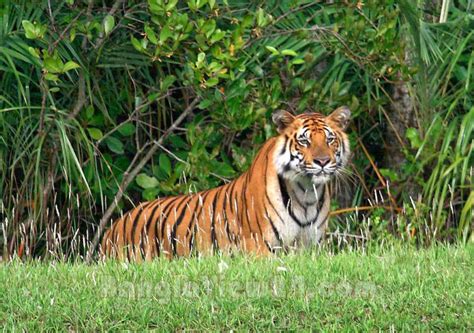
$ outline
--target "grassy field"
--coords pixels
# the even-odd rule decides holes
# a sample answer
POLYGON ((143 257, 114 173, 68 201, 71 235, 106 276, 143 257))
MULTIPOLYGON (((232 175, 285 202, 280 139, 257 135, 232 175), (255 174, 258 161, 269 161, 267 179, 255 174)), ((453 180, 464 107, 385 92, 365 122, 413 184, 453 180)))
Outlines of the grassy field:
POLYGON ((0 325, 9 330, 73 330, 82 331, 140 329, 176 330, 183 329, 213 330, 232 329, 268 330, 276 329, 373 330, 394 330, 398 331, 441 330, 472 331, 474 314, 474 245, 464 247, 451 247, 439 246, 424 250, 408 248, 396 248, 373 250, 363 254, 359 252, 344 252, 332 255, 322 251, 293 254, 277 258, 259 259, 244 257, 211 257, 203 259, 158 260, 150 264, 135 265, 111 262, 104 264, 87 265, 80 263, 5 263, 0 266, 0 325))

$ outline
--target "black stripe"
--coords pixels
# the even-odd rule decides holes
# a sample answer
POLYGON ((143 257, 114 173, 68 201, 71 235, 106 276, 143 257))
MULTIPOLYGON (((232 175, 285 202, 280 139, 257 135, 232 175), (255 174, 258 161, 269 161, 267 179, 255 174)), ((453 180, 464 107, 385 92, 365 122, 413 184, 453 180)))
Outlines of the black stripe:
POLYGON ((118 246, 118 238, 116 241, 115 239, 118 227, 118 221, 116 224, 112 224, 111 229, 111 235, 110 239, 111 241, 111 245, 112 247, 115 243, 117 248, 118 246))
POLYGON ((114 228, 109 228, 105 233, 103 237, 102 244, 103 244, 102 248, 102 252, 103 254, 107 254, 107 243, 109 243, 113 244, 109 238, 109 234, 112 233, 113 235, 114 228))
POLYGON ((286 153, 286 149, 287 143, 289 139, 288 135, 285 135, 285 139, 284 137, 285 140, 281 150, 279 154, 282 155, 286 153))
MULTIPOLYGON (((174 208, 174 222, 171 222, 171 219, 170 221, 170 225, 172 225, 171 232, 169 236, 171 249, 173 252, 173 256, 174 254, 174 249, 173 251, 174 241, 174 237, 173 232, 175 232, 175 227, 177 219, 177 215, 179 219, 181 214, 185 211, 186 205, 192 197, 188 196, 184 196, 181 201, 182 202, 178 203, 176 208, 174 208), (181 207, 183 209, 180 211, 181 207)), ((168 213, 173 214, 172 210, 168 213)))
POLYGON ((232 243, 230 232, 229 222, 228 219, 226 211, 227 207, 227 200, 228 200, 227 196, 227 191, 228 190, 224 191, 224 195, 223 210, 223 216, 225 228, 228 240, 229 240, 229 243, 232 243))
MULTIPOLYGON (((200 203, 201 199, 202 200, 202 204, 204 204, 204 200, 202 199, 201 195, 207 196, 207 195, 210 190, 207 190, 207 191, 195 194, 197 195, 197 202, 194 210, 191 219, 190 223, 187 229, 186 235, 186 239, 188 237, 190 232, 191 232, 191 227, 193 224, 195 219, 194 218, 197 212, 197 208, 200 203)), ((202 211, 202 205, 201 204, 200 211, 202 211)))
POLYGON ((131 233, 131 242, 133 243, 135 238, 135 234, 137 226, 138 223, 137 223, 143 211, 149 204, 149 203, 144 204, 146 205, 141 205, 134 209, 139 209, 139 211, 133 221, 131 233))
POLYGON ((160 251, 158 237, 158 232, 157 225, 158 227, 158 222, 159 221, 155 220, 155 215, 157 211, 161 206, 162 202, 159 198, 156 203, 156 205, 152 210, 150 217, 148 219, 147 224, 151 227, 147 228, 148 232, 148 236, 150 233, 148 229, 150 229, 154 222, 154 226, 155 232, 154 239, 152 240, 155 246, 157 254, 155 255, 159 256, 160 255, 160 251))
MULTIPOLYGON (((246 210, 245 208, 247 218, 249 223, 249 229, 250 227, 250 223, 251 219, 249 215, 249 211, 251 208, 254 213, 255 223, 256 223, 260 233, 263 239, 263 234, 259 221, 258 217, 252 204, 253 197, 251 195, 250 200, 247 200, 247 192, 245 192, 244 197, 244 198, 248 204, 248 208, 246 204, 246 210)), ((251 177, 251 175, 250 174, 248 178, 250 179, 251 177)), ((249 180, 246 182, 249 183, 249 180)))
POLYGON ((297 218, 294 214, 291 208, 291 204, 289 195, 286 186, 285 182, 282 176, 278 174, 278 179, 279 183, 280 191, 283 201, 285 208, 286 209, 290 216, 299 226, 303 226, 303 225, 297 218))
POLYGON ((131 237, 130 240, 132 244, 134 244, 135 234, 136 228, 138 223, 137 223, 140 217, 142 212, 141 208, 139 208, 139 210, 134 219, 132 223, 131 233, 131 237))
POLYGON ((167 205, 167 208, 166 206, 164 211, 163 209, 160 215, 160 220, 162 223, 161 225, 160 240, 162 244, 164 240, 164 234, 166 223, 168 220, 168 215, 174 206, 178 199, 185 201, 184 200, 185 197, 181 196, 179 196, 172 199, 171 200, 167 205))
MULTIPOLYGON (((126 225, 127 219, 129 219, 131 218, 130 213, 127 213, 127 214, 124 220, 123 225, 123 244, 126 250, 127 256, 127 261, 130 261, 129 247, 128 249, 129 244, 127 244, 128 240, 126 240, 126 225)), ((122 252, 125 249, 121 249, 122 252)))
POLYGON ((232 182, 229 189, 230 193, 229 195, 230 203, 230 208, 233 214, 235 214, 234 209, 234 204, 233 199, 232 201, 235 185, 237 181, 237 180, 233 182, 232 182))
POLYGON ((283 224, 285 222, 283 218, 281 216, 278 211, 274 206, 270 199, 269 195, 268 194, 267 182, 268 166, 268 154, 266 157, 265 172, 265 174, 263 178, 264 182, 265 192, 265 196, 268 202, 280 219, 283 224))
POLYGON ((219 247, 216 235, 215 227, 216 207, 217 198, 218 198, 222 189, 221 187, 218 191, 217 189, 212 204, 212 209, 211 228, 211 241, 213 248, 214 246, 214 251, 218 249, 219 249, 219 247))
POLYGON ((281 237, 280 235, 269 214, 268 215, 268 211, 265 207, 265 213, 268 221, 269 221, 276 238, 279 242, 281 247, 282 241, 281 237))
MULTIPOLYGON (((203 193, 197 193, 195 197, 197 201, 192 211, 192 214, 190 218, 189 223, 187 227, 185 239, 186 239, 189 237, 193 223, 194 223, 196 214, 197 212, 197 208, 200 202, 200 195, 203 193)), ((193 237, 192 236, 189 240, 189 245, 188 243, 190 253, 189 253, 191 256, 192 246, 192 241, 193 237)), ((209 191, 204 192, 205 193, 209 191)))
MULTIPOLYGON (((320 214, 325 200, 326 194, 326 190, 324 190, 322 197, 320 201, 319 203, 318 201, 318 210, 316 218, 315 217, 314 222, 317 222, 318 219, 320 214)), ((321 221, 316 227, 317 228, 319 228, 322 224, 327 218, 327 215, 326 218, 321 221)), ((329 213, 329 210, 328 211, 329 213)))
POLYGON ((126 224, 127 218, 131 217, 130 216, 130 213, 127 213, 123 218, 122 216, 123 221, 122 232, 123 243, 125 247, 127 241, 125 237, 126 235, 126 224))
MULTIPOLYGON (((141 205, 137 208, 135 209, 139 209, 139 211, 136 216, 134 220, 132 225, 131 236, 131 241, 133 245, 135 245, 134 243, 136 230, 138 225, 138 222, 145 208, 147 207, 148 203, 145 205, 141 205)), ((140 248, 142 247, 141 240, 140 238, 139 241, 140 248)), ((133 251, 134 253, 135 251, 135 246, 132 247, 133 251)))
MULTIPOLYGON (((177 242, 176 237, 176 232, 183 219, 185 213, 188 206, 188 203, 193 199, 193 195, 190 195, 188 200, 183 200, 182 206, 183 205, 184 206, 181 211, 179 215, 178 219, 176 219, 172 229, 171 238, 171 244, 173 255, 177 256, 176 249, 177 242)), ((180 206, 176 209, 179 210, 180 206)))
POLYGON ((260 234, 262 237, 263 239, 263 233, 260 225, 259 220, 257 215, 255 215, 255 220, 259 230, 260 234))
MULTIPOLYGON (((306 223, 302 223, 298 225, 303 228, 304 228, 308 226, 313 225, 318 219, 321 212, 322 207, 324 203, 325 197, 325 191, 322 196, 318 202, 317 212, 316 216, 313 221, 306 223)), ((318 229, 322 222, 316 226, 318 229)))
POLYGON ((197 226, 197 224, 194 224, 193 230, 191 234, 190 240, 189 242, 190 256, 193 256, 193 253, 197 253, 197 251, 195 249, 195 243, 194 245, 195 235, 196 235, 198 231, 197 226))
POLYGON ((157 251, 157 256, 160 256, 161 252, 161 242, 159 239, 158 226, 159 228, 159 219, 156 219, 154 222, 155 235, 154 237, 155 247, 157 251))
MULTIPOLYGON (((245 188, 244 197, 245 202, 248 202, 248 208, 245 204, 246 209, 245 210, 249 226, 250 231, 252 235, 252 232, 250 222, 251 220, 249 214, 249 209, 252 208, 254 215, 255 224, 256 223, 263 240, 263 234, 259 221, 257 214, 254 209, 252 203, 253 198, 251 195, 250 200, 247 200, 247 193, 246 189, 248 184, 251 183, 250 181, 253 175, 253 170, 256 164, 257 160, 261 156, 258 156, 252 165, 252 166, 247 175, 246 180, 246 184, 245 188)), ((252 194, 251 192, 250 190, 250 194, 252 194)), ((268 156, 268 151, 267 154, 268 156)))
POLYGON ((251 228, 249 219, 246 205, 243 204, 247 201, 246 200, 245 196, 248 183, 248 174, 249 176, 248 172, 243 182, 241 195, 240 196, 242 202, 241 203, 240 211, 242 216, 240 221, 243 229, 244 219, 245 221, 244 217, 246 217, 249 230, 249 231, 252 236, 252 228, 251 228))
POLYGON ((343 154, 344 156, 345 151, 345 147, 344 142, 341 137, 340 139, 338 138, 339 145, 341 148, 341 158, 343 154))
POLYGON ((306 194, 307 193, 307 189, 305 189, 301 183, 297 181, 296 183, 297 183, 299 189, 306 194))
POLYGON ((306 210, 306 205, 303 205, 296 194, 297 193, 295 193, 292 191, 294 193, 294 197, 299 206, 306 210))
MULTIPOLYGON (((193 217, 192 221, 193 229, 190 238, 189 243, 190 255, 194 247, 194 242, 195 236, 198 230, 197 227, 197 222, 198 224, 202 213, 205 206, 205 201, 208 195, 211 191, 212 190, 207 190, 209 191, 205 191, 202 197, 202 204, 201 204, 198 215, 197 216, 195 220, 193 217)), ((197 209, 197 205, 201 202, 200 198, 201 198, 200 194, 198 194, 197 202, 196 207, 197 209)), ((188 230, 189 232, 191 229, 191 224, 188 230)), ((187 236, 189 235, 187 232, 187 236)))
POLYGON ((276 250, 272 247, 270 245, 268 241, 264 241, 265 244, 267 248, 270 252, 274 254, 275 252, 276 254, 276 250))

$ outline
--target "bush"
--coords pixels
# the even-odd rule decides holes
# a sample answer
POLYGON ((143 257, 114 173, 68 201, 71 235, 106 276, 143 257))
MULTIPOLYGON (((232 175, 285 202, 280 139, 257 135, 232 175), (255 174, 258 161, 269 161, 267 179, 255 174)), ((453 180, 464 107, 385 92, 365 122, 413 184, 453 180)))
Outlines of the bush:
POLYGON ((126 195, 117 202, 116 214, 142 200, 210 188, 235 177, 248 167, 260 145, 275 132, 269 119, 274 110, 284 108, 296 113, 307 111, 327 112, 343 104, 350 105, 355 117, 350 132, 354 152, 351 177, 341 184, 332 229, 372 239, 395 237, 429 244, 434 240, 468 239, 472 233, 472 187, 473 49, 472 16, 468 15, 470 2, 460 1, 450 7, 446 23, 435 23, 444 17, 438 6, 415 8, 409 1, 386 1, 383 7, 377 1, 337 4, 268 1, 264 3, 191 0, 107 1, 103 3, 68 0, 51 7, 47 1, 6 1, 1 9, 0 62, 0 147, 3 256, 83 253, 99 221, 122 187, 126 195), (348 228, 343 213, 355 211, 338 207, 365 206, 364 216, 356 215, 348 228), (169 131, 176 118, 183 121, 169 131), (146 158, 151 148, 160 152, 146 158))

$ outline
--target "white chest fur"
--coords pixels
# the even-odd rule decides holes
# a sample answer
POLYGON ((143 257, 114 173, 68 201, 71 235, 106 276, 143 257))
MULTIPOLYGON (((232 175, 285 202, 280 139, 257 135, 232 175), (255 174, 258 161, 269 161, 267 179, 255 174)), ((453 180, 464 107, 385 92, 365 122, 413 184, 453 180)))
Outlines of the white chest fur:
POLYGON ((279 178, 272 182, 270 190, 272 203, 278 211, 277 218, 274 219, 274 225, 278 232, 280 240, 275 239, 272 243, 273 246, 292 246, 298 243, 304 246, 315 244, 319 241, 324 233, 330 203, 329 192, 327 185, 323 184, 316 185, 302 179, 295 181, 290 181, 279 178))

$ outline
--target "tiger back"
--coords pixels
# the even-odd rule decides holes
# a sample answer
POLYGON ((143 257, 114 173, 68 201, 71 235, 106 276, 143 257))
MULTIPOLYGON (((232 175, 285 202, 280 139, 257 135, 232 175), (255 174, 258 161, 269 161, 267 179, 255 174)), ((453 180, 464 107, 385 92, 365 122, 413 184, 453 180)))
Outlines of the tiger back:
POLYGON ((330 205, 329 180, 341 174, 348 161, 350 153, 348 137, 344 131, 350 119, 350 110, 346 107, 340 107, 327 116, 317 113, 306 113, 295 116, 285 111, 279 111, 272 116, 279 134, 265 142, 248 170, 233 181, 219 187, 197 193, 163 198, 140 204, 115 221, 105 234, 101 246, 101 253, 107 257, 137 261, 148 260, 161 255, 169 257, 197 254, 209 254, 215 251, 227 252, 240 251, 264 255, 293 245, 308 246, 319 242, 326 229, 330 205))

